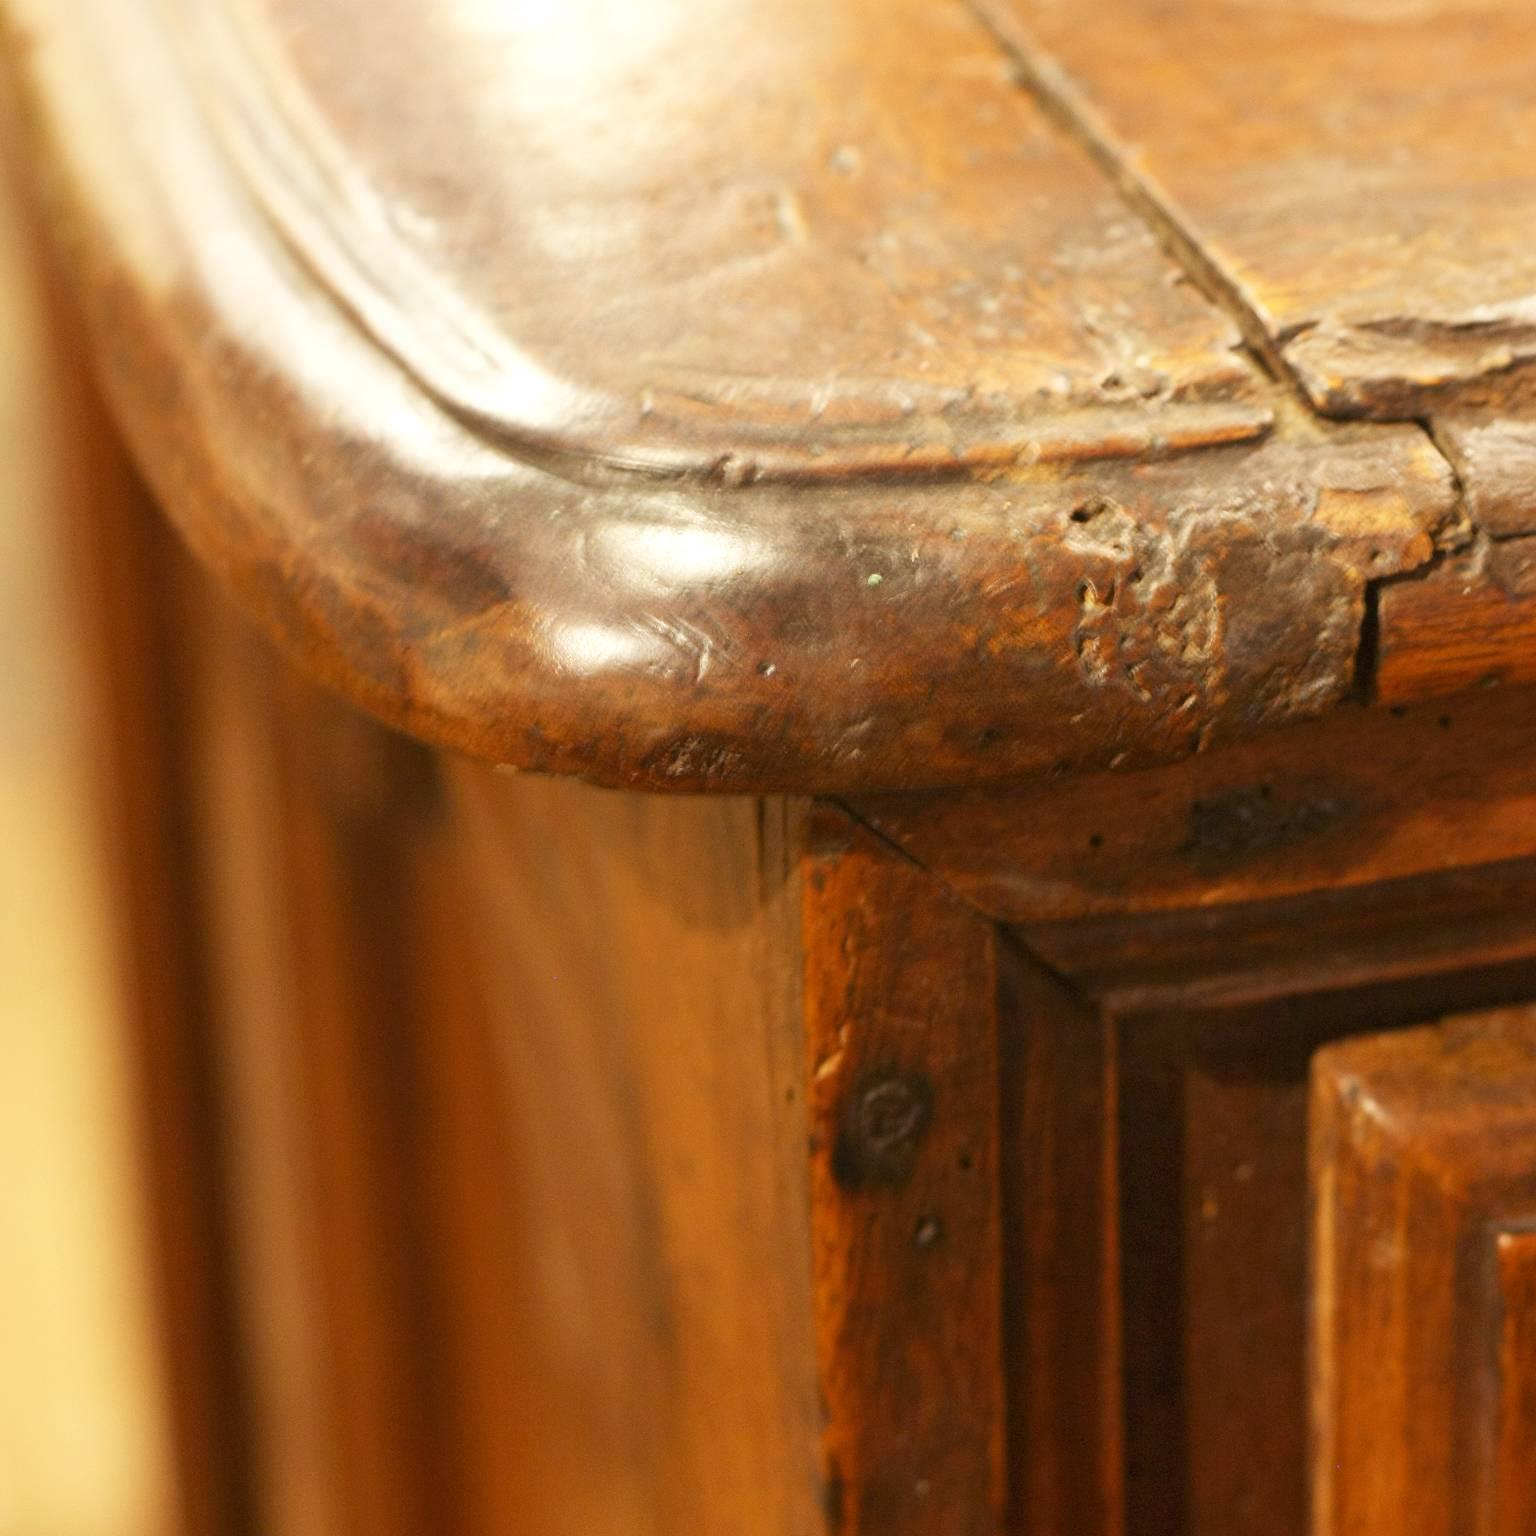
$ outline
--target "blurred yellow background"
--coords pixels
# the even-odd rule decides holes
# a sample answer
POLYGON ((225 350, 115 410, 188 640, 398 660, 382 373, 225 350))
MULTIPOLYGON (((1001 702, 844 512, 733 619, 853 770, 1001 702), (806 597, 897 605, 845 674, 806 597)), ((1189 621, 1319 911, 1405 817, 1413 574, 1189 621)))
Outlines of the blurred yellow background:
POLYGON ((49 505, 55 496, 38 308, 14 189, 0 173, 0 1536, 155 1536, 167 1530, 165 1448, 155 1377, 124 1046, 113 1019, 108 900, 99 865, 80 665, 71 645, 67 562, 49 505))

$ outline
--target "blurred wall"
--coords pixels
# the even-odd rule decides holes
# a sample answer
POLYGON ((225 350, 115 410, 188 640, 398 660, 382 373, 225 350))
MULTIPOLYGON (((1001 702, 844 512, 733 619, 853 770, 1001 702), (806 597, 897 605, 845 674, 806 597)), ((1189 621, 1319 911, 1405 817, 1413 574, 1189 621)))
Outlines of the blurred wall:
POLYGON ((35 289, 29 278, 18 202, 0 156, 0 1536, 161 1536, 166 1531, 163 1429, 153 1368, 124 1053, 113 1014, 105 889, 97 866, 79 659, 72 649, 65 560, 51 515, 53 443, 67 453, 69 425, 50 414, 35 289))

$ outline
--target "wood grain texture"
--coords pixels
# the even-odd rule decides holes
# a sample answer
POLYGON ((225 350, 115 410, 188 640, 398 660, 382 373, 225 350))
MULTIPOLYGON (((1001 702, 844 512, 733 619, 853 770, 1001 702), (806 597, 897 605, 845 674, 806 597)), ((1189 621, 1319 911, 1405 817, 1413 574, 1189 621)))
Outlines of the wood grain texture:
POLYGON ((1507 409, 1483 407, 1474 402, 1459 408, 1449 407, 1435 415, 1436 439, 1456 468, 1471 522, 1493 539, 1506 539, 1536 532, 1536 414, 1527 406, 1525 416, 1511 414, 1507 409))
POLYGON ((408 731, 500 761, 659 788, 913 788, 1170 757, 1334 705, 1353 689, 1373 581, 1422 568, 1455 525, 1450 467, 1417 427, 1321 426, 1233 350, 1238 331, 1190 287, 1085 158, 1007 78, 1002 52, 956 5, 737 7, 673 0, 636 21, 625 7, 375 8, 365 29, 332 8, 224 3, 147 13, 144 0, 7 0, 39 158, 113 399, 142 463, 198 553, 312 672, 408 731), (687 34, 664 72, 642 69, 647 49, 687 34), (575 132, 606 113, 624 132, 575 132))
POLYGON ((1521 1417, 1532 1371, 1529 1358, 1510 1359, 1508 1347, 1522 1335, 1523 1271, 1530 1238, 1516 1239, 1536 1213, 1536 1018, 1529 1007, 1458 1018, 1441 1026, 1351 1041, 1321 1053, 1314 1069, 1311 1165, 1315 1208, 1313 1373, 1315 1398, 1314 1527, 1323 1536, 1346 1532, 1448 1533, 1507 1529, 1528 1497, 1530 1448, 1521 1417))
POLYGON ((659 0, 644 11, 600 0, 560 8, 470 0, 443 11, 394 0, 248 0, 212 5, 175 0, 171 25, 195 53, 215 128, 243 178, 306 263, 435 396, 505 440, 628 465, 714 471, 735 479, 933 471, 945 461, 1008 464, 1039 431, 1069 457, 1124 454, 1119 441, 1150 429, 1193 443, 1260 436, 1270 414, 1262 379, 1233 351, 1231 322, 1169 276, 1148 232, 1128 219, 1012 83, 1006 60, 960 4, 846 0, 830 5, 659 0), (1011 213, 1022 195, 1035 211, 1026 221, 1011 213), (518 147, 511 173, 494 147, 518 147))
POLYGON ((1305 1085, 1308 1054, 1339 1023, 1324 1009, 1289 1007, 1282 1002, 1224 1011, 1126 1017, 1119 1021, 1118 1138, 1120 1164, 1127 1531, 1133 1536, 1289 1536, 1305 1528, 1305 1085))
POLYGON ((1382 882, 1364 891, 1326 890, 1260 902, 1022 925, 1017 932, 1042 962, 1115 1012, 1135 1012, 1181 1005, 1214 1006, 1312 991, 1335 990, 1445 974, 1480 966, 1518 964, 1536 954, 1536 861, 1524 859, 1382 882))
POLYGON ((1525 64, 1536 44, 1536 20, 1521 0, 1293 0, 1273 5, 1237 0, 1114 0, 1089 28, 1063 0, 978 0, 978 6, 1017 50, 1034 80, 1141 204, 1198 263, 1204 278, 1243 314, 1255 339, 1325 413, 1399 418, 1429 415, 1448 399, 1518 415, 1529 397, 1536 342, 1530 296, 1536 285, 1536 260, 1521 233, 1536 215, 1536 105, 1525 64))
POLYGON ((1068 1531, 1117 1536, 1126 1531, 1124 1331, 1118 1032, 1115 1022, 1101 1015, 1011 942, 1001 949, 1001 1189, 1004 1230, 1005 1336, 1010 1488, 1010 1533, 1048 1536, 1068 1531))
POLYGON ((488 1502, 484 1530, 529 1529, 545 1535, 723 1530, 758 1536, 823 1532, 825 1501, 818 1455, 818 1370, 813 1337, 804 1050, 798 1007, 799 912, 792 808, 732 799, 705 801, 619 796, 457 764, 451 768, 451 815, 473 882, 477 944, 486 958, 490 1037, 448 1047, 489 1071, 468 1101, 480 1131, 459 1131, 456 1160, 483 1215, 454 1245, 474 1263, 453 1281, 479 1350, 459 1355, 467 1400, 492 1416, 475 1425, 464 1452, 488 1502))
POLYGON ((1452 556, 1419 581, 1387 585, 1380 596, 1378 693, 1383 702, 1394 703, 1446 695, 1505 682, 1536 682, 1536 538, 1506 541, 1481 541, 1465 553, 1452 556))
POLYGON ((1530 1473, 1536 1453, 1536 1234, 1528 1223, 1516 1229, 1500 1231, 1495 1240, 1499 1326, 1497 1345, 1497 1424, 1494 1440, 1489 1536, 1518 1536, 1536 1526, 1536 1484, 1530 1473))
POLYGON ((1002 1532, 1006 1499, 996 936, 990 923, 834 809, 807 835, 795 806, 619 796, 432 759, 273 669, 250 640, 206 631, 209 821, 219 895, 225 1042, 262 1459, 265 1518, 278 1531, 635 1532, 691 1528, 771 1533, 1002 1532))
POLYGON ((388 733, 297 679, 206 592, 189 628, 198 654, 198 792, 187 812, 204 867, 219 1006, 213 1026, 221 1067, 220 1118, 231 1143, 230 1195, 238 1217, 243 1332, 249 1356, 263 1526, 285 1536, 375 1532, 406 1536, 456 1519, 447 1448, 450 1422, 436 1339, 443 1331, 428 1240, 420 1040, 446 1005, 436 1000, 437 976, 418 940, 432 925, 425 871, 444 853, 434 817, 430 759, 422 747, 388 733))
POLYGON ((813 829, 803 901, 813 1249, 829 1529, 851 1536, 1002 1536, 1005 1508, 1001 1228, 999 1189, 998 966, 994 928, 923 873, 838 812, 823 811, 813 829))
POLYGON ((635 1533, 695 1528, 815 1536, 825 1531, 812 1311, 797 898, 790 808, 724 799, 707 802, 612 796, 441 761, 302 682, 223 612, 195 608, 200 789, 193 837, 209 875, 223 1130, 234 1148, 225 1188, 235 1210, 261 1527, 280 1533, 635 1533))
POLYGON ((497 772, 395 737, 301 682, 126 539, 129 621, 119 632, 144 673, 113 706, 122 757, 146 815, 148 1003, 171 1006, 158 1091, 209 1168, 159 1136, 198 1312, 183 1366, 209 1512, 292 1536, 587 1536, 1295 1536, 1306 1520, 1305 1081, 1320 1044, 1313 1098, 1318 1531, 1483 1536, 1528 1522, 1530 1221, 1536 1213, 1536 1053, 1528 1014, 1331 1046, 1442 1011, 1531 996, 1536 965, 1536 709, 1532 671, 1530 255, 1510 241, 1530 209, 1524 17, 1496 0, 1116 0, 1089 26, 1058 0, 979 0, 1007 48, 958 0, 411 5, 405 0, 2 0, 63 256, 131 448, 197 554, 312 674, 417 737, 509 764, 644 788, 752 790, 769 798, 659 799, 497 772), (1507 139, 1469 168, 1466 83, 1437 95, 1438 70, 1470 65, 1507 139), (779 799, 783 789, 852 792, 846 807, 779 799), (235 1339, 221 1264, 245 1281, 235 1339), (986 787, 940 800, 876 792, 986 787))
POLYGON ((1307 1254, 1309 1243, 1307 1156, 1308 1073, 1312 1055, 1331 1041, 1407 1026, 1449 1007, 1494 1007, 1534 995, 1536 963, 1478 969, 1469 950, 1466 964, 1432 976, 1331 990, 1303 977, 1288 995, 1212 1008, 1178 1003, 1113 1015, 1117 1223, 1121 1239, 1113 1295, 1122 1312, 1125 1529, 1132 1536, 1292 1536, 1308 1528, 1307 1254))
POLYGON ((1422 593, 1387 585, 1395 666, 1382 692, 1404 700, 1440 696, 1489 678, 1530 677, 1530 624, 1507 579, 1481 580, 1487 552, 1469 533, 1504 539, 1536 532, 1536 260, 1523 233, 1536 213, 1536 103, 1525 62, 1536 48, 1536 18, 1521 0, 1171 0, 1114 0, 1089 27, 1064 0, 973 0, 1057 118, 1092 153, 1208 293, 1226 308, 1271 369, 1325 416, 1425 421, 1457 473, 1470 547, 1422 593), (1490 585, 1510 602, 1489 602, 1490 585))
MULTIPOLYGON (((991 915, 1023 923, 1261 901, 1325 889, 1363 888, 1387 880, 1536 853, 1536 691, 1493 688, 1416 707, 1357 709, 1161 768, 1044 780, 1014 789, 933 796, 862 797, 850 803, 859 815, 991 915)), ((1444 662, 1458 644, 1464 657, 1482 642, 1485 631, 1445 636, 1444 662)), ((1394 652, 1387 676, 1395 677, 1400 657, 1394 652)))

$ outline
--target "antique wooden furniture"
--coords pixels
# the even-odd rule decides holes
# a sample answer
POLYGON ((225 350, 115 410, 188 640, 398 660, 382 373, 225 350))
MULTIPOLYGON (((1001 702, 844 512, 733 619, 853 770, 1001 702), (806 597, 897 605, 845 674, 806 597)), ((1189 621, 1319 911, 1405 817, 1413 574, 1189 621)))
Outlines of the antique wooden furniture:
POLYGON ((855 1536, 1511 1536, 1536 1522, 1536 11, 1521 0, 365 0, 3 0, 21 144, 56 273, 59 408, 101 695, 180 1443, 183 1528, 210 1536, 855 1536), (73 360, 78 316, 114 428, 73 360))

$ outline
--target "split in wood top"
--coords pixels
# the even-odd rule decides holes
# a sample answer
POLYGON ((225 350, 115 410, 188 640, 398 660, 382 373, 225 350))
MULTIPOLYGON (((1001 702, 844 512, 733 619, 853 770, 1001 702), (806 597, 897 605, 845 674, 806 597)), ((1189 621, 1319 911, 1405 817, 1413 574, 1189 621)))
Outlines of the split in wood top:
MULTIPOLYGON (((311 670, 406 730, 501 761, 633 785, 743 789, 920 789, 1171 758, 1326 708, 1375 684, 1375 658, 1412 658, 1421 623, 1375 593, 1425 588, 1441 630, 1462 606, 1442 582, 1444 555, 1522 528, 1522 426, 1482 401, 1491 370, 1462 368, 1436 444, 1416 421, 1341 423, 1290 350, 1355 311, 1285 332, 1222 277, 1223 247, 1195 250, 1137 184, 1117 188, 1111 131, 1071 120, 1078 97, 1052 76, 1044 107, 1017 71, 1104 33, 1022 0, 990 30, 962 0, 657 0, 651 4, 372 0, 1 0, 67 270, 88 314, 107 388, 141 465, 194 548, 311 670), (1447 453, 1496 466, 1461 494, 1447 453)), ((1385 201, 1374 268, 1314 224, 1280 256, 1316 285, 1347 269, 1366 298, 1392 277, 1411 290, 1438 235, 1406 240, 1391 222, 1453 198, 1440 148, 1413 167, 1339 166, 1341 209, 1385 201)), ((1247 119, 1188 150, 1228 100, 1208 86, 1147 94, 1191 176, 1230 153, 1232 177, 1269 142, 1247 119)), ((1408 697, 1521 654, 1534 627, 1519 605, 1491 662, 1406 661, 1393 688, 1408 697)), ((1468 246, 1455 259, 1507 331, 1524 258, 1468 246)), ((1265 108, 1270 120, 1309 124, 1324 58, 1265 108)), ((1232 199, 1244 233, 1307 166, 1296 159, 1263 198, 1232 199)), ((1227 5, 1223 37, 1274 33, 1265 8, 1227 5)), ((1362 382, 1358 416, 1421 415, 1362 382)), ((1505 148, 1508 218, 1522 205, 1519 155, 1505 148)), ((1515 124, 1527 107, 1512 63, 1498 77, 1515 124)), ((1495 196, 1477 181, 1441 233, 1495 196)), ((1422 297, 1459 315, 1452 275, 1422 297)), ((1128 34, 1166 9, 1126 3, 1128 34)))

